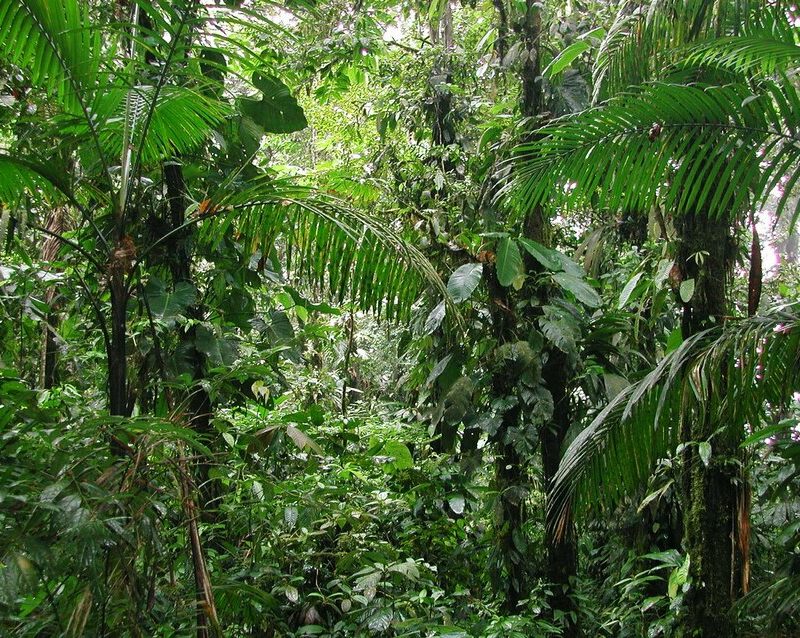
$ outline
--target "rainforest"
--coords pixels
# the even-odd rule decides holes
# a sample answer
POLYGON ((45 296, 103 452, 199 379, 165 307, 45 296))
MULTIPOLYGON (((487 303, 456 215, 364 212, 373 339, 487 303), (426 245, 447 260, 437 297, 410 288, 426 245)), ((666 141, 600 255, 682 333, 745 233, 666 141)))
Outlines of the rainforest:
POLYGON ((0 0, 0 637, 133 638, 788 638, 800 636, 800 11, 788 0, 0 0))

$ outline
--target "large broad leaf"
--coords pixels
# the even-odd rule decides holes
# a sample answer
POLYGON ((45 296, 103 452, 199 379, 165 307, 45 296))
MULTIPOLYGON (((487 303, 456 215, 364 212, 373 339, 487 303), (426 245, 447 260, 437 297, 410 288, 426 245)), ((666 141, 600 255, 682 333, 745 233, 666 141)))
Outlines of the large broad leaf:
POLYGON ((498 279, 501 285, 506 287, 510 286, 520 275, 524 275, 524 271, 522 259, 519 247, 516 241, 507 237, 502 239, 497 250, 496 261, 496 268, 498 279))
POLYGON ((619 309, 623 309, 630 299, 639 281, 643 275, 643 271, 636 274, 627 282, 619 296, 617 305, 619 309))
POLYGON ((584 40, 580 40, 573 43, 556 56, 543 72, 546 77, 553 77, 558 74, 566 68, 583 53, 591 49, 591 44, 584 40))
POLYGON ((562 269, 558 256, 556 251, 546 247, 536 241, 525 238, 520 238, 520 242, 527 252, 532 256, 546 269, 550 271, 557 271, 562 269))
POLYGON ((229 339, 218 337, 213 330, 206 326, 201 325, 197 327, 195 337, 195 348, 207 356, 212 365, 217 366, 229 366, 233 364, 237 356, 237 349, 236 344, 229 339))
POLYGON ((472 263, 463 265, 456 269, 450 277, 447 284, 447 290, 455 303, 463 302, 469 298, 477 287, 481 280, 483 269, 483 265, 479 263, 472 263))
POLYGON ((144 293, 153 316, 163 321, 168 322, 172 321, 194 303, 196 298, 196 288, 188 282, 180 282, 176 284, 173 290, 169 290, 163 281, 153 277, 144 288, 144 293))
POLYGON ((391 457, 393 459, 386 465, 393 470, 408 469, 413 468, 413 458, 408 448, 404 443, 396 441, 387 441, 384 445, 381 454, 391 457))
POLYGON ((256 73, 253 77, 253 84, 262 94, 262 100, 244 99, 239 99, 239 109, 242 114, 250 118, 267 133, 288 133, 301 130, 307 126, 307 121, 302 108, 291 94, 287 86, 276 77, 256 73))
POLYGON ((323 454, 322 448, 305 433, 294 425, 288 424, 286 431, 287 434, 297 446, 301 450, 310 449, 319 454, 323 454))
POLYGON ((601 299, 596 291, 584 281, 570 274, 564 272, 554 273, 553 278, 563 289, 568 291, 574 295, 577 300, 589 307, 594 308, 601 306, 601 299))

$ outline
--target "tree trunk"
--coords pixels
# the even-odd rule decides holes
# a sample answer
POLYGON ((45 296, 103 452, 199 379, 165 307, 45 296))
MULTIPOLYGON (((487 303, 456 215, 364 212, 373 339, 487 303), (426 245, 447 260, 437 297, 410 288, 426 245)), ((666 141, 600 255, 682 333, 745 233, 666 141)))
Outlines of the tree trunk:
POLYGON ((113 416, 128 416, 127 369, 127 352, 126 348, 127 330, 127 307, 128 295, 125 280, 126 272, 116 263, 111 264, 110 285, 111 307, 111 336, 109 349, 107 353, 108 365, 109 413, 113 416))
MULTIPOLYGON (((48 312, 43 327, 41 360, 39 384, 41 388, 46 389, 52 388, 57 381, 57 372, 58 350, 56 339, 56 329, 59 323, 57 308, 58 291, 56 286, 49 286, 46 291, 44 300, 48 307, 48 312)), ((46 224, 47 230, 56 235, 60 235, 65 231, 68 211, 65 206, 59 206, 54 208, 48 217, 46 224)), ((54 235, 48 235, 44 240, 41 252, 41 258, 47 269, 56 260, 62 242, 54 235)))
MULTIPOLYGON (((181 340, 192 366, 192 379, 194 385, 188 398, 188 425, 202 436, 211 437, 214 433, 211 425, 212 403, 208 393, 199 382, 206 377, 204 355, 195 348, 196 331, 194 326, 188 330, 181 332, 181 340)), ((164 173, 170 216, 170 232, 180 228, 185 222, 186 201, 185 194, 186 189, 181 164, 176 161, 164 164, 164 173)), ((191 254, 188 246, 189 236, 188 231, 173 233, 167 243, 167 252, 170 257, 169 263, 174 285, 183 282, 193 284, 191 269, 191 254)), ((207 517, 212 510, 219 495, 216 483, 210 479, 210 470, 212 466, 212 459, 200 459, 197 466, 201 513, 207 517)), ((203 314, 200 308, 197 306, 187 309, 187 315, 193 319, 200 320, 203 314)))
MULTIPOLYGON (((711 413, 682 425, 681 440, 686 445, 682 457, 681 491, 684 526, 684 546, 690 558, 691 587, 685 598, 686 613, 682 622, 683 636, 733 636, 735 631, 730 612, 733 603, 743 589, 742 568, 746 563, 746 544, 741 542, 739 529, 745 529, 747 524, 746 508, 740 508, 740 467, 739 436, 729 432, 711 413), (699 454, 699 443, 711 442, 712 455, 706 466, 699 454)), ((727 283, 735 253, 729 220, 723 219, 715 220, 706 215, 688 214, 676 220, 680 243, 677 259, 681 282, 694 278, 694 292, 689 302, 683 302, 682 331, 685 338, 722 321, 726 311, 727 283)))
MULTIPOLYGON (((498 493, 498 500, 495 512, 495 542, 497 557, 493 571, 493 580, 496 591, 504 596, 504 611, 509 614, 519 613, 518 604, 530 595, 530 586, 527 567, 530 560, 524 526, 526 518, 525 503, 527 496, 527 473, 518 452, 505 440, 509 431, 520 426, 521 411, 518 405, 505 411, 494 440, 497 446, 495 461, 495 488, 498 493)), ((507 290, 499 282, 493 265, 485 264, 483 272, 489 293, 489 306, 492 319, 493 334, 499 346, 514 338, 516 320, 507 290)), ((517 380, 496 373, 492 380, 491 394, 493 398, 505 398, 514 392, 517 380)))
MULTIPOLYGON (((545 509, 546 575, 554 593, 550 602, 553 610, 563 613, 564 632, 563 636, 569 638, 580 635, 577 621, 577 610, 572 593, 573 582, 577 572, 577 540, 574 524, 570 521, 564 528, 565 532, 561 535, 556 533, 556 525, 549 508, 545 509)), ((544 483, 547 500, 549 501, 552 483, 560 463, 562 448, 571 422, 568 390, 570 366, 564 353, 553 347, 548 354, 548 360, 542 370, 544 382, 553 399, 554 407, 552 422, 543 427, 540 432, 544 483)))
MULTIPOLYGON (((561 451, 571 423, 569 399, 570 367, 566 355, 554 346, 550 346, 542 372, 544 384, 554 401, 553 420, 540 428, 540 439, 546 500, 549 500, 550 488, 561 459, 561 451)), ((567 524, 563 536, 555 535, 556 525, 546 508, 545 523, 545 549, 546 575, 553 589, 553 596, 550 602, 553 611, 562 614, 564 637, 571 638, 580 635, 572 589, 577 570, 577 543, 574 525, 571 521, 567 524)), ((541 4, 533 0, 526 0, 526 13, 520 34, 529 53, 521 71, 522 94, 521 99, 521 110, 524 117, 534 118, 543 112, 543 103, 539 52, 542 27, 541 4)), ((540 207, 529 212, 525 225, 525 235, 546 246, 551 246, 552 240, 548 219, 540 207)), ((541 305, 547 304, 549 292, 546 286, 534 291, 541 305)), ((526 254, 526 270, 531 271, 541 268, 530 256, 526 254)), ((535 137, 535 126, 530 134, 535 137)))

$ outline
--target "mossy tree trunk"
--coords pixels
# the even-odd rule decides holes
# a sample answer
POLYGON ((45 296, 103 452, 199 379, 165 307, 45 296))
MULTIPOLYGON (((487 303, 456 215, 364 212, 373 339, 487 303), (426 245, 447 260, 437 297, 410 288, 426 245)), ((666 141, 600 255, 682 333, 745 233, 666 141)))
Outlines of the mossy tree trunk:
MULTIPOLYGON (((736 635, 731 616, 732 604, 746 585, 742 580, 742 567, 745 563, 747 549, 740 537, 740 530, 747 525, 747 512, 741 497, 745 492, 741 483, 740 434, 733 432, 711 412, 682 425, 681 440, 685 446, 682 456, 681 492, 684 527, 684 546, 690 558, 691 587, 686 595, 682 630, 684 636, 725 637, 736 635), (699 451, 711 444, 711 457, 704 460, 699 451)), ((682 331, 685 338, 723 321, 727 305, 727 284, 735 253, 730 221, 699 214, 687 214, 676 220, 680 244, 676 261, 681 283, 694 279, 694 292, 688 301, 683 302, 682 331)))

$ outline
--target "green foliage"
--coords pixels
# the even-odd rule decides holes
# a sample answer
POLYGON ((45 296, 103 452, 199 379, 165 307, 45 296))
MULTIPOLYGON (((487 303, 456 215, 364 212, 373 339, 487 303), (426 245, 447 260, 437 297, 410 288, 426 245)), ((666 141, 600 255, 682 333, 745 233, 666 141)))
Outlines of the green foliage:
MULTIPOLYGON (((666 457, 677 449, 681 424, 689 420, 702 418, 708 409, 713 409, 724 415, 723 426, 733 432, 741 431, 746 424, 762 421, 765 401, 775 405, 785 405, 800 385, 797 375, 800 352, 800 336, 796 306, 767 315, 692 336, 663 358, 652 372, 617 395, 575 439, 566 451, 555 482, 553 499, 550 505, 564 519, 573 504, 579 512, 597 511, 615 504, 646 480, 658 459, 666 457), (719 377, 725 370, 725 384, 719 377)), ((708 458, 713 454, 713 440, 693 442, 711 446, 708 458)))
MULTIPOLYGON (((743 636, 796 634, 798 594, 798 276, 791 256, 797 173, 797 10, 780 2, 668 0, 609 2, 378 3, 149 0, 127 2, 0 0, 0 606, 0 634, 11 636, 272 636, 502 638, 536 636, 676 636, 701 582, 681 528, 684 459, 701 470, 734 469, 743 497, 736 532, 750 539, 752 591, 733 607, 743 636), (681 214, 730 220, 730 269, 723 325, 684 339, 680 313, 705 295, 702 275, 682 276, 681 214), (686 440, 680 430, 712 414, 720 427, 701 440, 686 440), (763 307, 790 304, 744 320, 740 315, 763 278, 763 307), (769 273, 773 249, 783 262, 769 273)), ((691 250, 690 265, 709 256, 701 245, 691 250)))

